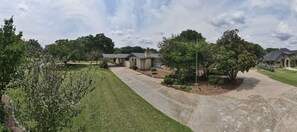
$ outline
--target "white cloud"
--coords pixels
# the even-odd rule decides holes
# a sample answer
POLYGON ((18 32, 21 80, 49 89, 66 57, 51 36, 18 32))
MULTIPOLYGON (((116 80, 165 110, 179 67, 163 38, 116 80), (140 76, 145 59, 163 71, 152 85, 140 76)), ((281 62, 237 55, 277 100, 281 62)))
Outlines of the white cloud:
POLYGON ((143 37, 139 39, 138 42, 140 45, 151 45, 155 42, 149 37, 143 37))
POLYGON ((282 41, 289 40, 293 35, 292 29, 291 31, 290 29, 287 23, 286 23, 282 21, 278 24, 278 25, 274 34, 272 35, 275 37, 276 37, 282 41))
POLYGON ((112 31, 111 33, 112 35, 123 36, 124 34, 124 32, 122 31, 112 31))
POLYGON ((247 0, 250 2, 251 6, 256 7, 261 7, 261 8, 270 6, 273 2, 272 0, 247 0))
POLYGON ((209 1, 197 0, 187 0, 183 1, 179 0, 129 0, 121 1, 115 0, 107 8, 106 0, 90 0, 86 1, 78 0, 61 0, 57 1, 49 0, 1 0, 0 9, 0 20, 14 16, 17 29, 23 31, 26 39, 33 38, 37 39, 44 44, 49 44, 60 38, 74 39, 80 36, 101 33, 105 33, 114 40, 116 47, 137 44, 148 46, 155 48, 157 47, 157 42, 162 40, 162 36, 169 37, 173 34, 179 34, 182 30, 191 29, 196 30, 206 37, 207 41, 214 42, 222 35, 225 30, 236 28, 240 29, 240 34, 246 39, 267 47, 271 46, 282 47, 295 42, 295 38, 294 31, 297 31, 297 0, 251 0, 245 1, 223 0, 213 0, 209 1), (272 45, 270 41, 276 42, 272 45))
POLYGON ((213 19, 212 18, 211 24, 212 24, 217 27, 227 27, 227 28, 236 26, 237 25, 244 25, 247 21, 245 15, 245 13, 241 11, 232 11, 234 12, 227 13, 223 13, 219 15, 213 19))

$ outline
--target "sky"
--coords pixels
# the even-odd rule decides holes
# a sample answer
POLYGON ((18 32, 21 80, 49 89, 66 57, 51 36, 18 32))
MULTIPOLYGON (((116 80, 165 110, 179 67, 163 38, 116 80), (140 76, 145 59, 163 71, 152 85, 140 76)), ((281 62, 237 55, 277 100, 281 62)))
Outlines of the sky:
POLYGON ((0 20, 8 19, 13 16, 17 30, 23 31, 24 39, 37 39, 43 46, 52 43, 59 39, 76 39, 77 37, 84 36, 91 34, 103 33, 114 41, 116 47, 129 46, 137 46, 155 48, 163 37, 169 37, 173 34, 177 34, 184 30, 189 29, 196 30, 206 37, 208 42, 215 42, 226 30, 239 29, 240 36, 246 40, 252 42, 259 44, 265 48, 271 47, 276 48, 282 48, 297 49, 297 0, 0 0, 0 20))

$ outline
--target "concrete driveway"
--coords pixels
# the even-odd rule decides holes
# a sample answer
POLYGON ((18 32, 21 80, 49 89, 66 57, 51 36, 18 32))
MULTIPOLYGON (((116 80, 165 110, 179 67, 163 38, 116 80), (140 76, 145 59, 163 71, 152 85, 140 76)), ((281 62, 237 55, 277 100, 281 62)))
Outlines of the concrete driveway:
POLYGON ((244 82, 238 89, 222 95, 212 96, 206 96, 195 94, 185 92, 166 87, 159 83, 163 80, 152 78, 124 67, 111 67, 111 71, 115 74, 138 94, 155 107, 170 117, 190 127, 194 131, 227 131, 255 132, 290 131, 297 131, 297 88, 271 79, 255 71, 251 71, 248 73, 238 75, 244 78, 244 82))

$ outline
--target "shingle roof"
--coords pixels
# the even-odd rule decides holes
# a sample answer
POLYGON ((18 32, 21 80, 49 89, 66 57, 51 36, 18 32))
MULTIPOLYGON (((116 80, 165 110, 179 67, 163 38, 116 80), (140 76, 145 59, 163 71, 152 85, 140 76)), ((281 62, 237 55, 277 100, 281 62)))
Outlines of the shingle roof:
POLYGON ((276 60, 279 56, 283 54, 288 55, 290 55, 297 54, 297 50, 294 50, 290 51, 289 49, 285 48, 281 48, 281 49, 274 51, 271 52, 267 54, 263 57, 264 61, 276 61, 276 60))
POLYGON ((280 50, 276 50, 278 51, 273 51, 267 54, 263 57, 264 61, 274 61, 282 54, 284 53, 280 50))
POLYGON ((109 59, 118 58, 126 58, 131 54, 103 54, 103 58, 109 59))
POLYGON ((107 59, 122 58, 127 58, 131 55, 134 55, 135 57, 143 59, 144 58, 160 58, 159 54, 149 54, 149 56, 145 56, 145 53, 132 53, 130 54, 103 54, 103 58, 107 59))
POLYGON ((133 55, 138 58, 160 58, 159 54, 153 54, 151 53, 147 56, 145 56, 145 53, 130 53, 133 55))

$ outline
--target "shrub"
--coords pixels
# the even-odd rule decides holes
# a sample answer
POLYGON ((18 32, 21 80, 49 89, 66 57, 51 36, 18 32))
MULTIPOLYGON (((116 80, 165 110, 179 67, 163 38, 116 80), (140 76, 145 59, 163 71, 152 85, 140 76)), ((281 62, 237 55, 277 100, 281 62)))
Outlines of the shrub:
POLYGON ((152 67, 151 70, 152 72, 156 72, 158 70, 154 67, 152 67))
POLYGON ((171 78, 167 76, 165 76, 163 80, 163 83, 170 85, 174 84, 174 79, 171 78))
POLYGON ((0 103, 0 124, 6 123, 5 122, 7 118, 7 114, 4 110, 4 104, 1 100, 0 103))
POLYGON ((0 131, 3 132, 9 132, 9 129, 5 127, 0 124, 0 131))
POLYGON ((209 77, 208 79, 208 83, 212 85, 216 85, 218 83, 218 79, 214 77, 209 77))
POLYGON ((259 63, 258 66, 259 68, 273 72, 275 71, 274 67, 270 65, 263 63, 259 63))
POLYGON ((297 67, 296 60, 291 60, 290 63, 291 68, 292 67, 296 67, 296 65, 297 67))
POLYGON ((137 66, 133 65, 135 66, 131 66, 131 69, 136 70, 138 69, 137 66))
POLYGON ((103 61, 103 62, 99 64, 99 67, 104 69, 108 69, 108 66, 107 61, 103 61))

